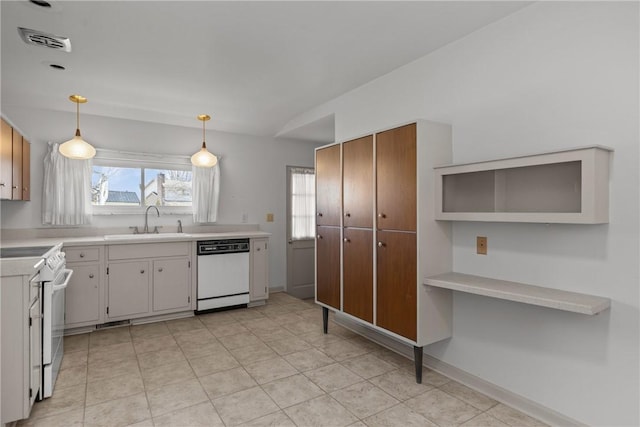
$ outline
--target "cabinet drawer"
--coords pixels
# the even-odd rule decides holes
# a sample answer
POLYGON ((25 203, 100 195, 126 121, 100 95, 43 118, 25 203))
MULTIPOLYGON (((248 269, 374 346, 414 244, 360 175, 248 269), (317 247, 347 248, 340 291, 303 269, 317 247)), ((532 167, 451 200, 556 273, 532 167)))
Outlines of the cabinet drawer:
POLYGON ((78 247, 76 248, 65 248, 64 250, 66 254, 66 261, 69 263, 78 262, 95 261, 99 261, 100 255, 100 247, 78 247))
POLYGON ((108 256, 109 260, 126 260, 134 258, 148 258, 182 256, 189 256, 190 250, 191 242, 176 242, 172 243, 138 244, 132 244, 112 245, 108 246, 108 256))

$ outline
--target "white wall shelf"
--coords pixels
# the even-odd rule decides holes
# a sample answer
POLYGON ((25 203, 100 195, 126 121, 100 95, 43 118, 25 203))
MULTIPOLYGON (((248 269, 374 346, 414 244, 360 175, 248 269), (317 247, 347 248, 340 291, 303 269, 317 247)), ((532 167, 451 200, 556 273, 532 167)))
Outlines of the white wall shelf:
POLYGON ((435 167, 436 197, 436 220, 514 222, 595 224, 608 222, 609 208, 609 159, 612 148, 600 146, 588 146, 574 149, 503 159, 435 167))
POLYGON ((493 279, 479 276, 452 272, 424 278, 424 285, 458 291, 500 299, 512 301, 572 312, 593 315, 602 312, 610 307, 610 299, 601 297, 514 282, 493 279))

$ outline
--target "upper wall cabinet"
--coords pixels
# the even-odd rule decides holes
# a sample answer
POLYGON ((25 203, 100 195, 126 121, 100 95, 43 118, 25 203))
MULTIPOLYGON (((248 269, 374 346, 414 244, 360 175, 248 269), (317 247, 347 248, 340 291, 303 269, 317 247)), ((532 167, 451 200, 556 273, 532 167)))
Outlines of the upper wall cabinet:
POLYGON ((2 119, 1 124, 0 155, 0 199, 9 200, 30 200, 30 143, 15 129, 2 119))
POLYGON ((436 195, 436 219, 441 220, 509 222, 595 224, 609 222, 609 162, 612 149, 599 145, 574 149, 491 161, 435 167, 436 195))
POLYGON ((342 179, 341 174, 341 145, 333 145, 316 151, 316 191, 317 197, 316 204, 317 218, 316 225, 339 226, 341 225, 342 179))

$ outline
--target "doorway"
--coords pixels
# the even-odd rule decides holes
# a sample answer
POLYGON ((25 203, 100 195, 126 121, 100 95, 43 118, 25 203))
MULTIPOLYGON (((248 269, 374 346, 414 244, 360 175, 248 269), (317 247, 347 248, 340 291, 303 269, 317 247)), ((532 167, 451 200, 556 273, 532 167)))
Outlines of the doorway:
POLYGON ((314 297, 315 293, 315 169, 307 167, 287 166, 287 283, 286 292, 296 297, 303 299, 314 297))

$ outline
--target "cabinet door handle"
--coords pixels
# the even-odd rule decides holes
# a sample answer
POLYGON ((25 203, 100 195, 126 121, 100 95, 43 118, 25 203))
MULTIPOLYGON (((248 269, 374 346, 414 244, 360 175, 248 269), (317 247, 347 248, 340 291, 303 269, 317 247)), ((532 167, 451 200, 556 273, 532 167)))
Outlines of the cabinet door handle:
POLYGON ((94 274, 92 272, 90 275, 89 273, 89 278, 92 279, 94 278, 94 274))
POLYGON ((145 272, 145 271, 143 268, 141 271, 140 269, 140 274, 144 274, 145 272))
POLYGON ((379 248, 386 247, 386 244, 383 242, 379 241, 377 244, 377 245, 379 248))
POLYGON ((320 212, 318 212, 317 215, 318 217, 322 217, 324 215, 320 212))
POLYGON ((386 218, 386 214, 382 213, 379 213, 378 216, 378 218, 386 218))
POLYGON ((0 182, 0 187, 4 187, 5 185, 5 184, 3 181, 1 184, 0 182))
POLYGON ((13 189, 17 189, 17 186, 12 186, 13 189))
POLYGON ((258 247, 257 249, 256 247, 256 251, 260 252, 258 251, 262 250, 258 247))
POLYGON ((318 239, 322 239, 323 238, 322 235, 318 234, 317 237, 318 239))
POLYGON ((351 217, 350 213, 346 212, 348 213, 345 213, 346 218, 347 217, 351 217))
POLYGON ((349 239, 345 237, 345 238, 342 240, 346 243, 350 242, 350 239, 349 239))
POLYGON ((79 256, 80 258, 84 258, 85 257, 84 253, 80 253, 79 256))
POLYGON ((162 272, 163 270, 163 268, 158 268, 158 272, 162 272))

